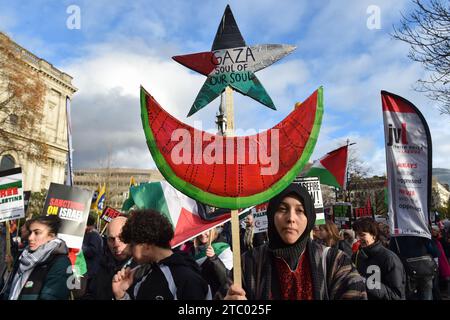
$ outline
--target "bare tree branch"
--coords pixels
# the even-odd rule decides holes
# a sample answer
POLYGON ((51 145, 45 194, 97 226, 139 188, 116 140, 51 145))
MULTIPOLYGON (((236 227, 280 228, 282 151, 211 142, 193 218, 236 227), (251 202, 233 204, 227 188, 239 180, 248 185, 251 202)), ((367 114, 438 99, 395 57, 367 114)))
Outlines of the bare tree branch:
POLYGON ((410 50, 408 56, 411 60, 421 63, 428 72, 427 78, 418 80, 414 89, 419 92, 425 92, 429 98, 437 102, 441 113, 450 115, 450 2, 443 0, 432 0, 426 5, 423 0, 413 0, 415 7, 414 11, 408 16, 402 15, 399 27, 393 27, 393 37, 410 45, 410 50))

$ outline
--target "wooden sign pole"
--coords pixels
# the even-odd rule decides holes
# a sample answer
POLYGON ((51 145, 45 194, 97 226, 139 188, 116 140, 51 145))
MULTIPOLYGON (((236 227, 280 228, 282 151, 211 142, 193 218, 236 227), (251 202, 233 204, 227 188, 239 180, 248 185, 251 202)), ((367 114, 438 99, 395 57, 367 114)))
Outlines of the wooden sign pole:
POLYGON ((231 215, 232 238, 233 256, 233 274, 234 284, 242 288, 241 262, 240 245, 240 238, 239 219, 238 210, 232 210, 231 215))
POLYGON ((100 234, 103 235, 108 225, 108 223, 106 223, 102 230, 100 234))
MULTIPOLYGON (((232 237, 233 259, 233 279, 235 285, 242 287, 241 261, 240 244, 240 234, 239 217, 238 210, 231 210, 231 229, 232 237)), ((234 114, 233 95, 233 91, 229 86, 225 90, 225 102, 226 108, 227 126, 225 135, 230 136, 234 136, 234 114)))
POLYGON ((214 229, 210 229, 208 235, 209 233, 208 240, 208 246, 211 246, 212 244, 212 232, 213 234, 212 230, 214 229))

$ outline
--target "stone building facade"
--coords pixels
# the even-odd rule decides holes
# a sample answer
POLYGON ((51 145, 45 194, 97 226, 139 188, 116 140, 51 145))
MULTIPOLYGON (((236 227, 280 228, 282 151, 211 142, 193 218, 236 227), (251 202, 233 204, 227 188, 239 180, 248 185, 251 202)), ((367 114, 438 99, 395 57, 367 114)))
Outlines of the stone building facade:
POLYGON ((165 180, 158 170, 115 168, 99 168, 93 169, 74 170, 74 185, 90 190, 95 191, 99 185, 105 183, 106 185, 106 192, 105 205, 120 210, 124 201, 128 198, 128 195, 131 177, 133 177, 136 183, 160 181, 165 180))
MULTIPOLYGON (((14 44, 21 57, 30 66, 30 73, 32 69, 40 74, 45 83, 47 92, 45 97, 43 114, 44 112, 44 117, 39 128, 43 132, 42 136, 48 147, 48 157, 46 163, 37 163, 28 159, 26 154, 19 151, 8 151, 0 155, 0 166, 2 170, 14 167, 21 167, 23 174, 23 182, 24 190, 39 191, 42 189, 48 189, 51 182, 60 183, 64 183, 68 151, 67 132, 66 97, 70 99, 77 90, 72 83, 73 78, 69 75, 59 70, 45 60, 38 57, 26 49, 15 43, 14 44)), ((12 135, 19 146, 26 144, 28 137, 13 128, 5 128, 12 135)), ((7 37, 6 35, 0 32, 0 36, 7 37)))

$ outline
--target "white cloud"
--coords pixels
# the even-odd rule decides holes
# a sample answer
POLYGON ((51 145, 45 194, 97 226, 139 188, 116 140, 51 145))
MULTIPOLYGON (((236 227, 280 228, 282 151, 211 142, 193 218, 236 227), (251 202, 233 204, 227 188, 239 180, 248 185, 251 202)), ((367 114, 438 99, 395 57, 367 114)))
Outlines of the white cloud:
POLYGON ((151 93, 166 110, 175 116, 185 116, 188 107, 185 101, 193 101, 197 90, 201 87, 205 77, 193 73, 175 62, 168 56, 163 56, 157 51, 140 43, 129 42, 122 44, 114 42, 94 46, 88 49, 88 54, 79 59, 66 62, 65 70, 74 77, 74 83, 79 89, 77 95, 90 96, 101 93, 106 94, 112 89, 118 89, 123 96, 139 97, 140 84, 151 93), (186 110, 180 109, 182 105, 186 110))
POLYGON ((79 165, 83 167, 96 165, 99 160, 107 157, 108 148, 112 149, 112 156, 117 166, 134 167, 150 167, 154 165, 147 147, 140 117, 139 89, 141 84, 147 89, 168 112, 178 118, 184 118, 190 106, 186 101, 193 101, 197 90, 202 86, 202 76, 194 74, 167 57, 163 58, 160 53, 139 43, 133 43, 129 40, 128 45, 119 46, 116 42, 106 43, 87 48, 87 55, 72 61, 66 61, 66 65, 63 69, 74 77, 74 83, 79 89, 73 99, 72 117, 74 122, 74 138, 75 148, 79 155, 79 165))
POLYGON ((296 29, 301 21, 307 19, 306 12, 307 14, 308 3, 294 0, 274 1, 270 0, 244 1, 234 0, 236 1, 221 1, 224 3, 223 8, 225 8, 225 3, 229 2, 237 22, 245 39, 247 29, 251 34, 247 35, 255 42, 251 44, 263 43, 259 41, 270 41, 278 43, 277 38, 284 34, 289 33, 296 29), (254 33, 255 39, 252 38, 254 33))
MULTIPOLYGON (((267 42, 281 43, 284 35, 302 27, 296 38, 298 48, 291 56, 256 74, 276 104, 279 111, 272 111, 247 97, 235 93, 235 122, 238 128, 258 130, 271 127, 287 116, 296 102, 305 100, 319 85, 324 84, 325 110, 320 136, 311 160, 316 159, 345 142, 347 138, 357 143, 358 152, 375 174, 383 174, 385 166, 384 136, 382 122, 380 90, 384 89, 399 94, 425 108, 433 108, 428 100, 412 90, 412 85, 424 72, 421 65, 412 63, 406 58, 408 47, 391 39, 387 33, 393 22, 397 22, 408 1, 384 1, 327 2, 314 5, 320 9, 309 15, 306 6, 295 1, 285 5, 275 4, 271 1, 253 2, 230 2, 244 38, 250 37, 250 44, 267 42), (367 6, 373 4, 381 7, 382 30, 370 30, 366 28, 367 6)), ((96 134, 105 136, 97 148, 103 148, 108 143, 114 143, 115 158, 119 165, 142 167, 142 163, 151 163, 151 158, 146 146, 139 115, 139 85, 143 85, 167 111, 182 121, 192 125, 195 120, 203 120, 203 130, 216 128, 214 122, 219 98, 189 119, 186 115, 206 77, 193 72, 171 60, 172 55, 186 54, 209 49, 222 12, 216 3, 208 3, 197 8, 195 17, 188 13, 194 10, 187 4, 177 6, 170 1, 162 7, 175 7, 168 14, 160 17, 152 14, 148 19, 142 11, 143 3, 135 4, 122 19, 120 25, 113 25, 105 37, 106 41, 81 48, 86 53, 78 59, 67 60, 63 70, 74 76, 75 85, 81 89, 74 98, 74 106, 79 101, 90 105, 76 107, 73 112, 85 130, 80 137, 91 143, 95 130, 87 130, 88 125, 94 127, 96 119, 89 116, 95 107, 105 113, 112 112, 108 119, 111 130, 96 134), (124 118, 131 123, 121 131, 124 118), (111 106, 106 108, 112 96, 116 101, 111 106), (136 36, 128 37, 133 27, 136 31, 136 36), (189 37, 183 28, 193 29, 189 37), (143 36, 147 31, 149 38, 143 36)), ((427 112, 434 143, 434 166, 449 167, 446 158, 450 150, 448 119, 435 112, 427 112)), ((108 25, 113 17, 120 15, 121 5, 99 19, 108 25)), ((92 10, 85 32, 98 28, 92 10)), ((93 157, 92 153, 86 149, 84 158, 93 157)))

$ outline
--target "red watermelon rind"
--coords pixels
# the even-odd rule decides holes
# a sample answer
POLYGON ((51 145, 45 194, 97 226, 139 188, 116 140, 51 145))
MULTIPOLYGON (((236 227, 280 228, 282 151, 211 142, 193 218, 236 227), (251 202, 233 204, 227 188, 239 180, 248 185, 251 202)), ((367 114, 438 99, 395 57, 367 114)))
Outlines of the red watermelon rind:
POLYGON ((212 206, 221 208, 238 209, 248 207, 266 202, 286 188, 297 176, 309 159, 314 149, 319 134, 322 121, 323 109, 323 86, 317 90, 317 100, 315 117, 312 129, 309 137, 301 156, 294 165, 280 180, 275 183, 268 189, 259 193, 250 196, 240 197, 227 197, 207 192, 185 181, 176 175, 163 156, 158 149, 152 130, 149 123, 149 118, 147 108, 147 100, 146 95, 150 95, 141 85, 141 92, 140 96, 141 104, 141 117, 148 147, 157 167, 166 180, 173 186, 181 192, 188 196, 201 202, 212 206))

